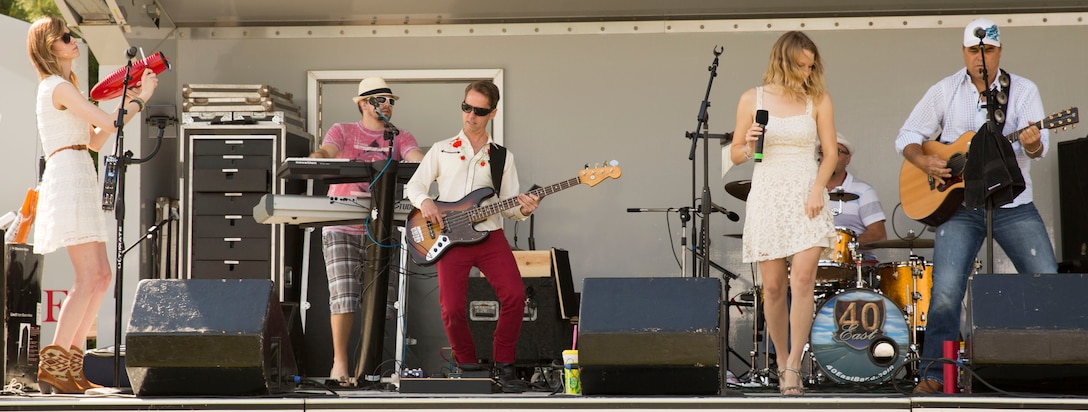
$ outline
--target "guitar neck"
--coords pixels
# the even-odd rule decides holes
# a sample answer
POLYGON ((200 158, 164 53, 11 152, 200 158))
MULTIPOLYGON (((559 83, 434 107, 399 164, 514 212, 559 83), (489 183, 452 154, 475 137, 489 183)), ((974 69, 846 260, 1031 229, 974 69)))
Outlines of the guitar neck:
MULTIPOLYGON (((483 220, 493 215, 518 205, 517 197, 513 197, 495 203, 466 210, 464 213, 470 217, 470 221, 475 222, 483 220)), ((555 184, 530 190, 527 194, 532 194, 542 198, 546 196, 581 184, 580 178, 575 177, 555 184)))
POLYGON ((1033 126, 1038 127, 1041 131, 1043 128, 1041 120, 1036 122, 1032 123, 1025 127, 1017 130, 1005 136, 1005 138, 1011 143, 1016 143, 1019 139, 1019 135, 1024 131, 1033 126))

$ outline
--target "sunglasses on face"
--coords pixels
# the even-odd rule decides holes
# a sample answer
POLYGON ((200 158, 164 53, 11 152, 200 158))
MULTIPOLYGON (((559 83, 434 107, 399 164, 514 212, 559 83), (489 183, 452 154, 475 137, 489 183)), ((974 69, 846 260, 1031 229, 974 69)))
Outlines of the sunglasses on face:
POLYGON ((66 32, 61 36, 60 40, 64 43, 67 44, 71 44, 73 40, 73 39, 77 38, 71 33, 73 32, 66 32))
POLYGON ((371 98, 371 102, 374 102, 378 104, 384 104, 388 102, 389 105, 395 105, 396 100, 395 99, 383 96, 379 96, 371 98))
POLYGON ((473 112, 477 116, 481 117, 486 116, 491 113, 495 109, 476 107, 470 105, 465 102, 461 102, 461 110, 465 113, 473 112))

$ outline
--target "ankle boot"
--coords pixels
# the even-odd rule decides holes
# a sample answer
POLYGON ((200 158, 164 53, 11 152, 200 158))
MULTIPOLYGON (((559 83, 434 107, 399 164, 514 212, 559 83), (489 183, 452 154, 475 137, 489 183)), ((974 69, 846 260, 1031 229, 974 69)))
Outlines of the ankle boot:
POLYGON ((52 345, 42 348, 39 355, 38 380, 41 393, 53 393, 80 394, 84 392, 72 379, 70 374, 71 360, 71 355, 68 351, 61 347, 56 345, 52 345))
POLYGON ((71 356, 70 373, 73 382, 81 389, 85 391, 91 389, 101 388, 103 387, 87 380, 83 371, 84 353, 79 347, 72 346, 69 352, 71 356))

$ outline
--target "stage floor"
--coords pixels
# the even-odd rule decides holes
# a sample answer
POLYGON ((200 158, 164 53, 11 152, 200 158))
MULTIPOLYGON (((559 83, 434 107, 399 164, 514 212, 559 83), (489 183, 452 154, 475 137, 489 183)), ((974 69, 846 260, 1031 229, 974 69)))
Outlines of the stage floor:
POLYGON ((303 388, 290 393, 264 396, 206 397, 135 397, 131 392, 102 395, 41 395, 37 393, 17 394, 8 393, 0 397, 0 410, 41 411, 127 411, 168 410, 235 411, 333 411, 355 410, 388 411, 398 410, 427 411, 495 410, 540 411, 561 410, 570 412, 612 410, 651 411, 696 410, 714 411, 737 410, 823 411, 910 410, 1028 410, 1064 411, 1088 410, 1088 396, 1052 394, 976 394, 913 396, 896 392, 890 385, 868 388, 823 385, 809 390, 804 397, 782 397, 771 387, 729 389, 721 396, 583 396, 534 392, 515 394, 460 395, 456 394, 403 394, 393 391, 363 390, 330 390, 303 388))

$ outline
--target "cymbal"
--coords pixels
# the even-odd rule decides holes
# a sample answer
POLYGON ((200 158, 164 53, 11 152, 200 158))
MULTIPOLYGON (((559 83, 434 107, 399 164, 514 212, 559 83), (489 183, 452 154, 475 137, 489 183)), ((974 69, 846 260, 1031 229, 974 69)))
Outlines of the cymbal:
POLYGON ((862 249, 879 249, 883 248, 896 249, 896 248, 900 249, 905 248, 909 249, 918 248, 933 248, 935 243, 934 239, 929 239, 916 238, 912 239, 890 239, 879 241, 868 242, 859 246, 862 249))
POLYGON ((739 180, 737 181, 730 182, 725 185, 725 190, 731 195, 745 202, 751 189, 751 180, 739 180))
POLYGON ((839 191, 834 191, 829 193, 830 200, 835 201, 850 201, 859 199, 860 196, 857 194, 847 192, 839 191))

